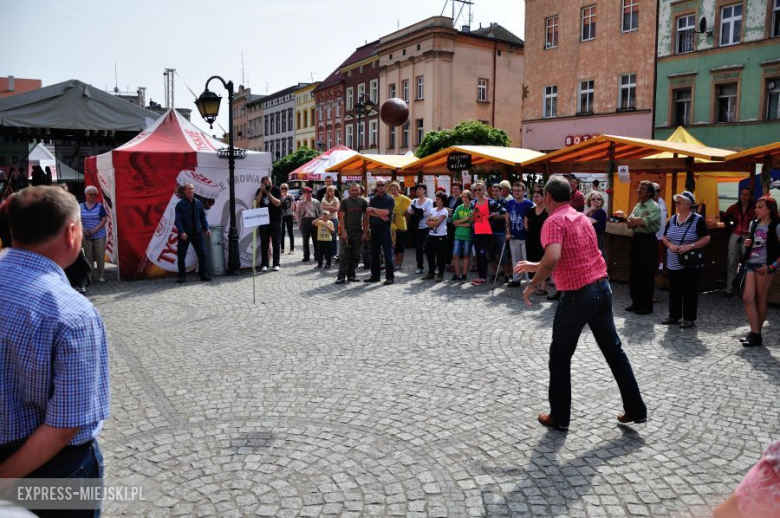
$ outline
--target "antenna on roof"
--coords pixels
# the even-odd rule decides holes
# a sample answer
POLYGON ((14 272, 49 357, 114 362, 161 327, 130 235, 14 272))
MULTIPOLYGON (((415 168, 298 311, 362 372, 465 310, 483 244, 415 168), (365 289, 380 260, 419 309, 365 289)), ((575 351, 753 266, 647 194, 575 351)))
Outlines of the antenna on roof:
POLYGON ((115 63, 115 84, 114 91, 115 95, 119 93, 118 84, 117 65, 116 61, 115 63))
POLYGON ((241 52, 241 70, 242 84, 245 85, 247 84, 245 78, 244 56, 243 50, 241 52))
POLYGON ((313 72, 310 72, 310 82, 312 83, 314 82, 313 77, 313 72))
POLYGON ((465 7, 468 6, 468 13, 466 21, 469 26, 473 18, 472 13, 472 5, 474 5, 474 2, 467 0, 446 0, 442 10, 441 15, 443 15, 449 3, 451 6, 451 15, 453 27, 457 28, 459 20, 465 7), (462 4, 459 9, 456 15, 456 4, 462 4))

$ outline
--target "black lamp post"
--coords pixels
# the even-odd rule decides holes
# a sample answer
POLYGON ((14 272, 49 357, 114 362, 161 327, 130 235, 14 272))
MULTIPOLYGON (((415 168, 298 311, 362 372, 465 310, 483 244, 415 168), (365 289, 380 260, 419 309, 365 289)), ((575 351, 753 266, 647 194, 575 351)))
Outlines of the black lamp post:
POLYGON ((361 138, 363 135, 363 131, 361 131, 361 119, 363 116, 367 117, 374 109, 374 103, 370 99, 366 100, 364 94, 361 94, 355 106, 356 111, 358 119, 358 125, 357 152, 360 153, 361 149, 361 138))
POLYGON ((236 223, 236 215, 235 184, 234 180, 235 172, 235 153, 233 135, 233 112, 234 86, 232 81, 225 82, 220 76, 212 76, 206 82, 205 90, 195 103, 202 117, 213 129, 213 123, 216 119, 219 112, 220 103, 222 98, 208 89, 209 82, 214 79, 218 79, 228 91, 229 113, 228 147, 229 185, 230 225, 228 236, 229 240, 227 272, 232 274, 240 269, 238 233, 236 223))

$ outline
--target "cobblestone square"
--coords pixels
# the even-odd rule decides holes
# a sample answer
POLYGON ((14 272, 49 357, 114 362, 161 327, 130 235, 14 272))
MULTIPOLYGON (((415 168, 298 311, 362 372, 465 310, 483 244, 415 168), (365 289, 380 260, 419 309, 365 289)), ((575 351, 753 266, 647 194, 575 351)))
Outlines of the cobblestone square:
POLYGON ((520 289, 474 287, 467 283, 420 281, 409 259, 393 285, 354 283, 335 286, 335 270, 316 270, 296 256, 284 256, 281 271, 257 275, 257 304, 253 304, 251 273, 200 283, 193 274, 182 287, 172 279, 92 285, 89 295, 103 315, 110 335, 112 414, 100 437, 108 482, 143 486, 144 502, 108 503, 104 515, 183 516, 709 516, 714 506, 725 499, 768 444, 780 436, 780 349, 777 338, 778 308, 770 308, 764 347, 744 349, 736 339, 748 331, 741 301, 714 293, 701 296, 698 326, 687 330, 659 325, 667 310, 666 292, 659 292, 655 315, 641 317, 622 311, 628 303, 627 286, 614 283, 616 323, 650 412, 647 424, 620 426, 614 418, 622 410, 618 389, 589 331, 583 333, 572 366, 574 392, 570 432, 549 431, 536 422, 536 413, 547 411, 548 351, 555 303, 537 299, 531 310, 522 305, 520 289))

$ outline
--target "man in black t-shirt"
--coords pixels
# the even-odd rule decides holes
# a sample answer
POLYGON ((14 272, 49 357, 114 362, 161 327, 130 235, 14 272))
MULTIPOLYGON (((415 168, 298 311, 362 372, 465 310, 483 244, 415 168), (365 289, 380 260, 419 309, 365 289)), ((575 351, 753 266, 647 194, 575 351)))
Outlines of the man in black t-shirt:
POLYGON ((356 270, 360 261, 363 239, 367 237, 368 226, 367 201, 360 194, 360 187, 357 183, 349 187, 349 196, 339 205, 339 224, 338 228, 340 249, 339 254, 339 270, 336 284, 342 284, 347 281, 357 282, 356 270))
POLYGON ((273 250, 273 271, 279 271, 280 265, 280 248, 282 215, 281 202, 281 192, 278 187, 273 186, 271 178, 266 176, 261 181, 260 187, 256 193, 255 199, 258 208, 267 208, 269 212, 269 225, 263 225, 259 227, 259 231, 261 240, 261 271, 265 272, 269 270, 269 256, 268 252, 270 243, 273 250))
POLYGON ((376 195, 370 200, 368 210, 370 229, 371 277, 363 282, 379 282, 381 273, 380 252, 384 253, 385 262, 386 280, 384 284, 389 285, 394 283, 393 258, 394 258, 391 234, 391 225, 395 201, 393 197, 388 194, 385 180, 379 179, 376 184, 376 195))
MULTIPOLYGON (((326 194, 328 186, 334 185, 334 181, 331 177, 327 176, 324 180, 324 186, 318 190, 315 196, 314 196, 318 201, 322 202, 322 201, 326 194)), ((334 194, 336 198, 340 198, 339 193, 337 188, 334 194)))

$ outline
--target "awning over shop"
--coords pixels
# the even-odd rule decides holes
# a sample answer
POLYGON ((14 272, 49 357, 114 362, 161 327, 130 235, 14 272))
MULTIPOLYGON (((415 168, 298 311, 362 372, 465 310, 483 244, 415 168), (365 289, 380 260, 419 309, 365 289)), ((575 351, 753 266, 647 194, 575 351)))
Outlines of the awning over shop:
POLYGON ((357 154, 352 156, 326 169, 326 172, 338 172, 343 175, 356 175, 361 173, 365 169, 366 171, 383 170, 394 172, 398 172, 404 167, 417 161, 417 158, 413 156, 401 155, 358 154, 357 154))
POLYGON ((536 151, 520 148, 493 146, 469 145, 458 145, 449 147, 402 167, 402 173, 407 174, 429 169, 446 168, 448 156, 454 152, 470 154, 472 166, 487 166, 501 164, 513 167, 522 167, 528 162, 545 155, 536 151))

